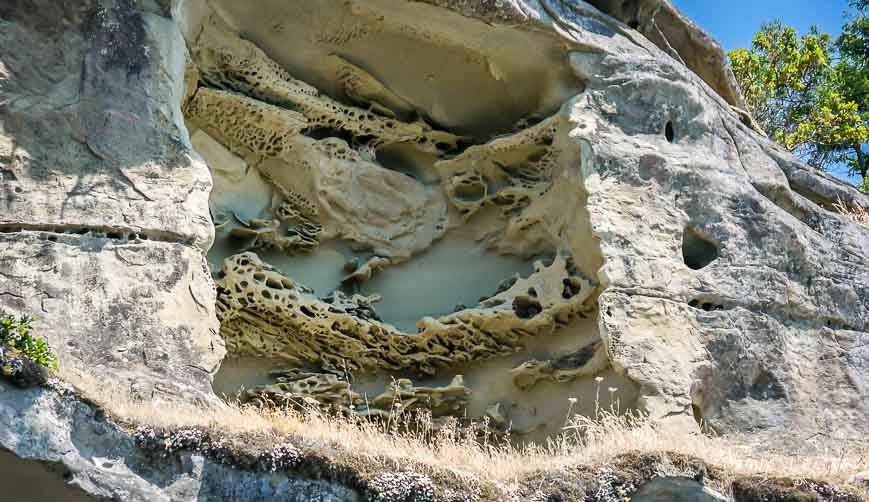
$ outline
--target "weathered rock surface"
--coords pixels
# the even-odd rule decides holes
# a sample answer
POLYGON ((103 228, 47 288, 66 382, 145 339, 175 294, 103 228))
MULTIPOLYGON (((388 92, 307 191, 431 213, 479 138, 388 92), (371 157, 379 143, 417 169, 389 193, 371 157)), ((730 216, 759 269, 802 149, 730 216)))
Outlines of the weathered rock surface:
POLYGON ((693 479, 672 477, 661 477, 653 480, 642 486, 630 499, 635 502, 725 502, 727 498, 693 479))
MULTIPOLYGON (((866 208, 869 200, 850 186, 812 170, 752 130, 719 46, 665 0, 636 2, 517 0, 235 2, 219 0, 45 2, 16 0, 0 7, 0 309, 31 313, 69 370, 116 384, 117 391, 131 398, 221 405, 210 384, 224 357, 260 361, 263 374, 278 366, 282 375, 249 395, 320 400, 351 412, 393 414, 389 401, 429 402, 444 416, 486 417, 510 426, 520 440, 540 440, 558 433, 568 410, 590 415, 603 387, 601 406, 643 410, 663 424, 748 437, 776 449, 809 437, 865 437, 869 432, 869 232, 832 211, 835 201, 866 208)), ((0 393, 0 449, 69 470, 72 483, 93 496, 126 500, 275 499, 289 488, 302 500, 353 500, 352 489, 305 480, 245 473, 192 454, 179 464, 161 465, 87 408, 46 389, 19 391, 3 386, 0 393)))
POLYGON ((110 381, 136 398, 215 402, 209 383, 224 355, 223 341, 217 336, 217 323, 212 321, 214 313, 214 292, 200 250, 178 243, 114 239, 89 235, 77 236, 47 232, 21 232, 14 234, 0 234, 1 257, 0 290, 6 308, 35 315, 40 333, 45 333, 67 369, 110 381))
POLYGON ((25 229, 75 233, 92 232, 189 243, 206 250, 212 241, 213 231, 206 211, 210 184, 207 168, 191 150, 178 105, 183 92, 184 51, 179 31, 171 20, 139 9, 131 0, 104 4, 86 1, 63 4, 47 16, 43 2, 15 0, 0 7, 4 22, 0 42, 3 65, 0 69, 3 102, 0 153, 3 197, 0 225, 4 232, 25 229))
POLYGON ((183 90, 184 46, 179 30, 171 20, 125 1, 112 3, 80 2, 65 4, 47 15, 40 2, 20 1, 0 7, 3 23, 0 74, 0 189, 4 194, 0 203, 0 304, 4 309, 37 316, 36 328, 47 337, 68 369, 115 382, 137 397, 214 402, 210 381, 225 353, 214 316, 214 293, 203 255, 214 239, 206 202, 211 185, 208 169, 191 148, 179 109, 183 90))
POLYGON ((209 456, 188 452, 167 459, 139 447, 133 437, 106 419, 102 412, 71 395, 51 389, 30 389, 22 392, 0 382, 0 466, 9 463, 6 450, 23 459, 33 459, 26 463, 16 464, 24 476, 37 476, 42 486, 16 487, 27 478, 14 478, 15 472, 4 469, 0 476, 7 490, 21 490, 22 497, 9 499, 18 502, 54 500, 74 501, 97 500, 142 501, 215 501, 238 500, 279 501, 360 501, 355 490, 333 480, 329 482, 277 473, 240 469, 209 456), (53 473, 44 471, 37 461, 51 468, 53 473))

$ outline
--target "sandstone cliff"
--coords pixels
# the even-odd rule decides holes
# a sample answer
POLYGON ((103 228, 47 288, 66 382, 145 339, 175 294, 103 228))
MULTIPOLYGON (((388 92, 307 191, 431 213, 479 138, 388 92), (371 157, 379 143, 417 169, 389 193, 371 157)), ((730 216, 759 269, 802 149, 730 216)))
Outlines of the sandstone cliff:
MULTIPOLYGON (((81 497, 127 500, 423 500, 415 495, 388 497, 390 480, 301 463, 267 463, 266 458, 295 458, 281 442, 256 451, 218 447, 219 419, 212 419, 212 433, 164 450, 177 437, 107 406, 112 400, 166 410, 193 405, 206 417, 227 413, 226 396, 388 422, 412 411, 430 412, 434 427, 480 423, 519 446, 556 438, 571 415, 644 414, 660 430, 720 435, 770 451, 806 451, 824 441, 860 442, 869 434, 869 232, 833 207, 869 208, 869 197, 793 158, 754 127, 718 45, 667 1, 471 0, 271 0, 75 1, 10 0, 0 8, 0 310, 37 315, 36 326, 57 352, 62 367, 50 385, 22 391, 0 383, 0 465, 21 465, 13 456, 56 465, 81 497)), ((656 462, 636 460, 620 472, 634 472, 638 500, 664 500, 641 469, 656 462)), ((682 476, 706 470, 687 461, 682 476)), ((697 481, 681 491, 704 490, 697 481)), ((447 497, 438 485, 430 497, 447 497)))

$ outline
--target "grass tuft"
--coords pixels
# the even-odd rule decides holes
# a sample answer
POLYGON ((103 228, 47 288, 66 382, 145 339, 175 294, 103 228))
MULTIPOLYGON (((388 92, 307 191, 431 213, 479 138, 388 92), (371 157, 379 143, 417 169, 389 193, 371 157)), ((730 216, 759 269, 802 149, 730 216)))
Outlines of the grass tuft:
POLYGON ((834 208, 841 214, 850 220, 865 227, 869 228, 869 209, 861 207, 850 207, 840 200, 833 204, 834 208))
POLYGON ((727 438, 684 432, 661 427, 641 413, 598 410, 595 417, 575 416, 567 418, 563 434, 544 443, 518 447, 502 437, 486 435, 452 421, 435 428, 429 414, 422 412, 408 413, 391 422, 330 415, 312 404, 304 410, 236 404, 208 408, 131 400, 119 392, 77 372, 62 371, 64 380, 131 430, 145 426, 165 430, 201 429, 209 436, 227 438, 228 444, 253 443, 261 455, 276 455, 275 447, 281 448, 279 458, 316 457, 347 468, 368 480, 369 487, 392 485, 396 476, 407 478, 426 491, 429 482, 412 474, 417 472, 435 479, 448 479, 447 486, 477 490, 486 501, 493 494, 517 493, 532 483, 557 484, 593 467, 598 478, 609 476, 607 469, 625 457, 650 456, 669 464, 680 458, 697 458, 715 471, 713 485, 727 494, 739 479, 790 479, 797 485, 805 480, 844 487, 869 498, 869 487, 853 485, 854 474, 869 469, 869 441, 832 443, 821 451, 800 455, 765 452, 727 438))

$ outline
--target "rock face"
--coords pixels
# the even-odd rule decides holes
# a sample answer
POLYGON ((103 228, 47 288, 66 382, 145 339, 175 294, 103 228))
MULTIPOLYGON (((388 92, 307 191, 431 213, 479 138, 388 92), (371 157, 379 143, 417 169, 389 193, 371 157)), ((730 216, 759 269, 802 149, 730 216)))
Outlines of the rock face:
POLYGON ((139 447, 128 434, 106 420, 105 415, 70 395, 34 389, 19 391, 0 383, 0 398, 4 399, 0 411, 0 466, 7 491, 4 495, 17 502, 112 500, 133 501, 205 501, 242 500, 307 502, 312 500, 333 501, 360 501, 354 490, 339 483, 313 480, 265 472, 245 471, 199 455, 186 453, 170 459, 154 455, 139 447), (34 460, 13 462, 7 448, 20 457, 34 460), (25 485, 30 479, 39 485, 25 485))
POLYGON ((0 75, 0 188, 3 194, 0 204, 0 305, 6 310, 36 315, 38 330, 46 335, 68 368, 113 381, 134 395, 215 402, 209 383, 225 353, 214 316, 214 294, 203 256, 214 237, 206 203, 211 185, 208 169, 190 147, 178 105, 183 95, 183 39, 171 19, 141 10, 130 1, 103 5, 96 2, 68 3, 47 15, 41 2, 22 1, 0 6, 3 21, 0 75))
POLYGON ((662 502, 669 501, 692 502, 725 502, 726 498, 704 486, 693 479, 660 477, 646 484, 635 493, 631 500, 638 502, 662 502))
MULTIPOLYGON (((801 163, 753 130, 719 46, 666 0, 625 2, 328 0, 239 2, 220 0, 42 2, 15 0, 0 8, 0 309, 32 313, 69 370, 112 382, 132 398, 222 405, 212 388, 229 394, 255 383, 245 396, 291 402, 314 399, 344 412, 390 416, 393 401, 431 408, 436 418, 488 419, 524 442, 555 436, 569 412, 592 415, 597 407, 643 410, 662 423, 697 431, 704 427, 786 448, 784 436, 869 435, 869 232, 832 211, 834 202, 869 208, 865 195, 801 163), (254 368, 252 379, 233 369, 254 368)), ((182 478, 215 501, 233 497, 226 467, 202 466, 172 471, 144 458, 117 477, 100 458, 138 458, 134 446, 111 444, 113 432, 88 445, 92 413, 66 410, 50 390, 0 392, 0 447, 24 457, 65 465, 76 484, 92 495, 133 500, 194 499, 169 480, 182 478), (39 433, 27 406, 52 409, 52 431, 39 433)), ((333 499, 352 498, 337 486, 333 499)))

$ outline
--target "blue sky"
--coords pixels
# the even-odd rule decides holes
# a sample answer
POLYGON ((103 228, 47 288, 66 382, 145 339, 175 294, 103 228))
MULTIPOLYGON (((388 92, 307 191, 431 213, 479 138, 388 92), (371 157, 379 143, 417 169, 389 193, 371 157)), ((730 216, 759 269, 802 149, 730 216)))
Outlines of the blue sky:
POLYGON ((818 25, 822 30, 838 35, 844 20, 843 13, 847 8, 847 0, 730 0, 726 1, 706 0, 672 0, 689 17, 717 39, 725 50, 748 47, 754 34, 763 22, 779 19, 786 24, 793 26, 802 33, 807 31, 813 25, 818 25))
MULTIPOLYGON (((759 29, 763 22, 778 19, 784 23, 793 26, 801 33, 807 32, 812 25, 816 25, 822 30, 837 36, 844 21, 844 11, 848 8, 847 0, 730 0, 726 1, 714 0, 673 0, 674 4, 696 23, 718 40, 726 51, 750 45, 753 36, 759 29)), ((843 169, 832 169, 831 173, 843 178, 846 174, 843 169)))

